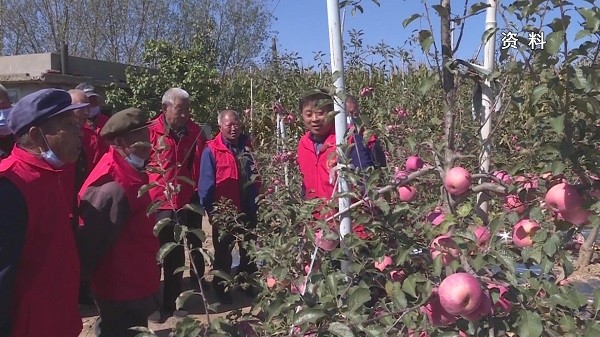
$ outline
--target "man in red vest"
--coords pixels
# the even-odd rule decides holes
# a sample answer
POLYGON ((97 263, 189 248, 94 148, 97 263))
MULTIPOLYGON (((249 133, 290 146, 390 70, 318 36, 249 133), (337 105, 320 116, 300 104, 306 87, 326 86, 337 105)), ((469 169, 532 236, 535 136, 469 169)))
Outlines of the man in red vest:
POLYGON ((69 217, 71 203, 62 192, 63 177, 61 168, 65 165, 77 161, 81 148, 81 131, 71 111, 87 104, 72 104, 69 92, 56 89, 43 89, 24 97, 13 107, 8 119, 8 125, 14 132, 17 142, 10 156, 0 163, 0 336, 29 337, 75 337, 81 332, 82 324, 78 308, 79 260, 69 217))
POLYGON ((86 83, 80 83, 75 89, 81 90, 88 96, 90 104, 89 107, 89 113, 88 124, 90 128, 100 134, 100 131, 107 121, 108 121, 109 117, 101 113, 100 101, 102 97, 95 92, 95 88, 91 85, 86 83))
POLYGON ((9 114, 12 108, 12 106, 8 92, 4 87, 5 86, 0 85, 0 161, 1 161, 10 155, 15 142, 12 130, 10 130, 7 122, 9 114))
POLYGON ((112 337, 135 336, 138 332, 127 329, 137 326, 147 327, 149 315, 157 309, 159 301, 158 294, 160 283, 160 270, 156 262, 159 243, 153 232, 156 218, 147 216, 146 211, 151 201, 147 193, 138 198, 138 192, 142 186, 148 184, 148 177, 144 171, 145 161, 150 157, 150 147, 147 114, 139 109, 129 108, 114 114, 101 130, 101 136, 112 144, 109 152, 105 154, 86 180, 79 193, 79 212, 83 221, 76 234, 81 260, 82 279, 90 279, 95 300, 100 313, 100 337, 112 337))
MULTIPOLYGON (((259 186, 258 180, 252 183, 253 176, 256 177, 255 163, 250 153, 251 149, 250 139, 248 135, 242 133, 242 127, 237 112, 230 110, 225 110, 219 113, 218 120, 220 132, 213 140, 209 141, 200 161, 200 175, 198 191, 201 204, 209 216, 212 227, 212 237, 214 249, 214 261, 213 268, 227 274, 231 273, 232 251, 235 235, 224 224, 213 220, 214 203, 227 199, 235 208, 238 213, 243 213, 245 217, 245 231, 244 240, 246 244, 255 238, 250 231, 256 227, 258 206, 255 201, 258 194, 259 186)), ((253 273, 256 269, 256 265, 251 262, 245 248, 240 245, 240 261, 238 272, 253 273)), ((226 292, 220 278, 216 277, 213 280, 213 286, 220 302, 227 305, 232 302, 230 294, 226 292)))
MULTIPOLYGON (((153 145, 148 169, 150 181, 158 185, 149 190, 150 197, 153 203, 158 203, 157 220, 168 219, 172 221, 159 232, 159 238, 161 246, 167 243, 176 241, 174 234, 175 226, 187 226, 190 230, 201 227, 201 218, 199 214, 183 208, 187 204, 198 200, 194 197, 198 178, 200 154, 205 146, 205 140, 200 131, 200 127, 190 119, 190 96, 186 91, 180 88, 171 88, 165 92, 162 98, 162 109, 149 128, 150 134, 150 141, 153 145)), ((178 268, 183 267, 185 262, 184 248, 181 244, 167 254, 162 263, 164 280, 163 287, 163 298, 161 310, 151 315, 150 320, 160 322, 173 315, 180 317, 188 314, 183 310, 176 310, 175 302, 182 290, 182 280, 183 272, 174 273, 178 268)), ((187 243, 191 246, 192 272, 198 282, 194 282, 194 287, 203 282, 204 270, 204 260, 202 254, 192 248, 201 247, 202 243, 194 233, 186 236, 187 243)))

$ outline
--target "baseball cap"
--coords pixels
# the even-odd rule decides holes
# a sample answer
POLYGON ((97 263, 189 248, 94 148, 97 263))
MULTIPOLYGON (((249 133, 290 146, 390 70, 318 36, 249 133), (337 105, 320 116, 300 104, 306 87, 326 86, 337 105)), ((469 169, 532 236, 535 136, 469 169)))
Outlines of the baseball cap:
POLYGON ((72 104, 71 96, 67 91, 59 89, 42 89, 26 96, 20 99, 14 106, 8 116, 8 126, 14 133, 18 137, 26 133, 32 126, 36 126, 41 124, 49 119, 62 113, 85 107, 90 103, 78 103, 72 104))
POLYGON ((91 85, 86 83, 81 83, 75 88, 81 90, 89 97, 95 96, 97 97, 101 97, 99 94, 95 93, 95 89, 94 86, 91 85))

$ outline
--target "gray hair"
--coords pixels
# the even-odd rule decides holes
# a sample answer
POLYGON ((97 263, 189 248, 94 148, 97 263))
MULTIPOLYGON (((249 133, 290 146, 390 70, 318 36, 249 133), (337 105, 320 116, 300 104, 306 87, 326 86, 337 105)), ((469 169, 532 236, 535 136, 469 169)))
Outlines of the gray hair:
POLYGON ((189 93, 184 90, 180 88, 172 88, 168 90, 167 90, 163 96, 162 99, 161 103, 167 105, 172 105, 178 100, 189 100, 190 98, 189 93))
POLYGON ((6 103, 10 103, 10 96, 7 89, 1 84, 0 85, 0 105, 6 103))
POLYGON ((225 115, 229 114, 233 115, 235 119, 239 121, 240 119, 239 114, 234 110, 224 110, 219 112, 217 120, 219 127, 221 124, 222 120, 225 115))

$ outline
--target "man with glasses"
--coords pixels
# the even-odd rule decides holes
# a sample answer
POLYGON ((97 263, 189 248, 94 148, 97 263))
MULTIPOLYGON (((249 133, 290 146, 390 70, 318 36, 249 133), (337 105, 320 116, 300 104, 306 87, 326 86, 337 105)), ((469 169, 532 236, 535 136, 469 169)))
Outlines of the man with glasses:
MULTIPOLYGON (((243 133, 242 126, 237 112, 233 110, 224 110, 219 113, 218 118, 219 132, 213 140, 209 141, 206 148, 202 154, 200 165, 200 175, 198 191, 201 204, 208 215, 212 228, 212 235, 214 250, 214 261, 213 268, 227 274, 231 273, 232 255, 231 255, 236 233, 244 234, 244 245, 255 238, 250 231, 255 228, 257 223, 257 211, 258 207, 255 201, 258 194, 259 183, 256 179, 255 163, 251 155, 250 137, 243 133), (241 233, 236 229, 225 227, 232 224, 221 223, 215 216, 215 203, 224 201, 224 199, 231 203, 238 213, 244 213, 243 220, 244 226, 241 233)), ((220 278, 216 276, 213 279, 213 286, 221 304, 230 304, 232 300, 220 278)), ((251 273, 256 272, 256 265, 251 262, 245 247, 240 247, 240 263, 237 271, 251 273)))

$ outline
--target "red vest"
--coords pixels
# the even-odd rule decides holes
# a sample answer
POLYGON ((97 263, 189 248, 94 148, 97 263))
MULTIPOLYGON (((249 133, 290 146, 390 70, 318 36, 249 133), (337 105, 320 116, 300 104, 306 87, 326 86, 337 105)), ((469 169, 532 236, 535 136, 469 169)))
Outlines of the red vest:
POLYGON ((11 315, 11 319, 13 327, 12 336, 76 337, 83 328, 78 308, 79 270, 79 259, 69 217, 71 203, 64 200, 60 181, 61 171, 52 169, 46 162, 22 149, 15 146, 11 155, 0 164, 0 176, 8 178, 22 193, 27 203, 28 219, 26 238, 16 275, 11 315))
POLYGON ((109 145, 104 139, 99 136, 99 130, 94 130, 88 125, 82 126, 82 144, 86 159, 87 172, 91 172, 96 165, 100 160, 105 153, 109 151, 109 145))
POLYGON ((148 183, 147 175, 134 169, 114 148, 110 148, 108 153, 104 155, 83 185, 78 196, 79 201, 89 186, 93 186, 99 182, 115 181, 124 189, 130 209, 129 217, 115 244, 100 261, 93 273, 91 280, 91 284, 93 291, 99 298, 116 301, 135 300, 148 296, 158 291, 160 280, 160 271, 157 264, 156 257, 159 247, 158 239, 153 235, 154 219, 146 216, 146 210, 151 201, 149 195, 145 194, 138 198, 137 193, 141 186, 148 183))
POLYGON ((152 201, 160 200, 165 201, 164 187, 166 183, 170 183, 174 185, 180 185, 180 192, 170 197, 174 204, 173 206, 168 202, 164 203, 159 209, 178 209, 189 203, 196 189, 199 176, 199 166, 201 153, 205 146, 206 141, 200 132, 200 127, 191 120, 186 124, 187 134, 178 142, 170 135, 166 133, 163 115, 160 114, 149 128, 150 134, 150 139, 153 147, 150 159, 149 167, 154 168, 158 168, 162 167, 166 172, 163 178, 160 173, 153 172, 150 169, 148 174, 150 181, 159 183, 162 186, 156 186, 149 191, 152 201), (177 178, 179 176, 183 176, 193 181, 193 186, 187 182, 177 178), (156 151, 162 144, 164 149, 156 151))
MULTIPOLYGON (((218 202, 222 198, 230 199, 237 208, 239 213, 241 210, 241 194, 239 178, 238 166, 234 155, 223 141, 221 133, 218 133, 213 140, 209 141, 207 144, 215 161, 216 168, 215 177, 215 189, 214 202, 218 202)), ((251 147, 248 139, 247 147, 251 147)))
POLYGON ((323 198, 329 200, 333 194, 335 181, 330 184, 330 169, 337 165, 337 161, 335 139, 335 134, 331 133, 325 140, 318 154, 315 150, 314 142, 309 137, 310 133, 307 133, 301 137, 298 145, 297 154, 297 158, 301 172, 303 176, 303 181, 305 189, 305 195, 306 199, 323 198))

